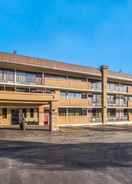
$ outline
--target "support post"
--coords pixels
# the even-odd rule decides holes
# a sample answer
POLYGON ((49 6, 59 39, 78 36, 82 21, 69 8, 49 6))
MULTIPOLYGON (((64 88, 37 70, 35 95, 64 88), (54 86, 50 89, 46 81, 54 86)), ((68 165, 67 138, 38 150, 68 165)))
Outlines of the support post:
POLYGON ((56 102, 54 101, 52 102, 50 102, 50 125, 49 130, 52 131, 58 131, 59 129, 59 127, 57 125, 57 119, 58 113, 58 109, 56 105, 56 102))
POLYGON ((58 90, 56 90, 54 96, 54 101, 50 102, 50 131, 58 131, 59 129, 58 125, 57 127, 58 112, 58 100, 60 95, 60 91, 58 90))
POLYGON ((102 80, 102 125, 104 126, 107 122, 107 97, 108 83, 108 66, 107 65, 103 65, 102 67, 101 65, 102 80))
POLYGON ((39 105, 38 110, 38 115, 39 121, 39 125, 44 125, 44 105, 39 105))

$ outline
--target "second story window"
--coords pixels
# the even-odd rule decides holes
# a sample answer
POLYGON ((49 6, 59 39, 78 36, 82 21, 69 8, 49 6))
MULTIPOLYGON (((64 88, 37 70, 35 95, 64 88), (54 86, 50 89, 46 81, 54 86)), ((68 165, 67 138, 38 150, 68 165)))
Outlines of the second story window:
POLYGON ((60 94, 61 98, 67 99, 67 92, 65 91, 61 91, 60 94))
POLYGON ((68 98, 70 99, 74 98, 81 99, 81 93, 71 92, 68 93, 68 98))
POLYGON ((97 94, 93 94, 92 99, 93 104, 94 106, 99 105, 101 105, 101 95, 97 94))
POLYGON ((128 90, 128 86, 124 84, 112 83, 111 81, 109 84, 108 82, 108 87, 109 91, 110 91, 113 92, 111 91, 122 92, 127 92, 128 90))
POLYGON ((13 83, 15 80, 15 75, 14 71, 10 70, 2 69, 0 69, 0 82, 11 83, 13 83))
POLYGON ((65 99, 76 99, 74 98, 79 99, 86 99, 87 97, 87 93, 71 92, 63 91, 61 91, 60 94, 61 97, 65 99))
POLYGON ((3 70, 0 69, 0 82, 3 82, 4 79, 3 74, 3 70))
POLYGON ((20 84, 28 84, 41 85, 42 81, 42 75, 38 73, 23 72, 18 72, 17 70, 16 75, 16 82, 20 84))
POLYGON ((109 95, 108 98, 108 104, 111 105, 115 105, 116 103, 116 96, 112 95, 109 95))
POLYGON ((128 100, 129 98, 127 96, 119 95, 108 95, 108 105, 113 106, 127 106, 128 100))
POLYGON ((92 80, 92 90, 101 90, 101 82, 99 81, 95 81, 93 82, 92 80))

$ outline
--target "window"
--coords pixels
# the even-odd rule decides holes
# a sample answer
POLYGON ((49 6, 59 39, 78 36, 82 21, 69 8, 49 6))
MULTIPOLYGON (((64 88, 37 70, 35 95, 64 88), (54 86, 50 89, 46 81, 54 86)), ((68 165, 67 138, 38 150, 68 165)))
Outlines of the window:
POLYGON ((68 115, 71 116, 78 116, 87 115, 87 109, 77 108, 68 108, 68 115))
POLYGON ((73 116, 79 115, 80 112, 79 109, 69 108, 68 111, 68 115, 73 116))
POLYGON ((29 92, 29 88, 27 88, 17 87, 16 90, 16 92, 29 92))
POLYGON ((92 116, 95 118, 99 118, 100 116, 100 111, 97 109, 93 109, 92 112, 92 116))
POLYGON ((108 105, 113 106, 127 106, 128 101, 128 97, 127 96, 117 95, 109 95, 108 98, 108 105))
POLYGON ((101 105, 101 95, 95 94, 93 94, 92 99, 93 106, 96 106, 99 105, 97 106, 101 105))
POLYGON ((42 74, 40 73, 35 73, 27 72, 23 72, 17 71, 16 74, 16 82, 22 84, 33 84, 38 85, 42 84, 42 74))
POLYGON ((128 99, 129 100, 131 101, 132 100, 132 96, 129 96, 128 99))
POLYGON ((61 91, 60 94, 61 97, 65 99, 67 98, 67 92, 65 91, 61 91))
POLYGON ((0 70, 0 82, 3 82, 4 80, 3 70, 1 68, 0 70))
POLYGON ((101 90, 101 82, 99 81, 92 81, 92 90, 101 90))
POLYGON ((44 88, 44 92, 50 94, 54 93, 54 91, 55 90, 51 89, 46 88, 45 90, 44 88))
POLYGON ((69 92, 68 94, 68 98, 74 98, 81 99, 82 98, 82 94, 81 93, 73 92, 69 92))
POLYGON ((15 91, 15 88, 14 87, 6 86, 6 91, 15 91))
POLYGON ((126 109, 124 109, 124 116, 127 116, 128 118, 128 110, 126 109))
POLYGON ((34 108, 30 109, 30 117, 33 118, 34 118, 34 109, 32 109, 34 108))
POLYGON ((9 82, 14 82, 15 76, 15 75, 14 71, 10 70, 0 69, 0 82, 4 82, 9 83, 7 82, 11 83, 9 82))
POLYGON ((42 88, 30 88, 30 92, 33 93, 43 93, 44 91, 44 89, 42 88))
POLYGON ((66 116, 66 108, 59 108, 59 116, 66 116))
POLYGON ((82 115, 86 116, 87 114, 87 109, 82 109, 82 111, 81 115, 82 115))
POLYGON ((27 116, 27 109, 23 109, 23 114, 25 119, 27 116))
POLYGON ((0 85, 0 91, 4 91, 4 85, 0 85))
POLYGON ((116 103, 116 96, 114 95, 109 95, 108 98, 108 104, 112 106, 114 106, 116 103))
POLYGON ((108 115, 110 117, 116 117, 116 110, 114 109, 112 109, 107 112, 109 112, 108 115))
POLYGON ((9 70, 5 70, 4 73, 4 81, 7 82, 14 82, 15 77, 14 72, 9 70))
POLYGON ((82 93, 81 97, 82 95, 82 99, 86 99, 87 97, 87 93, 82 93))
POLYGON ((8 109, 4 108, 2 110, 2 117, 3 119, 7 119, 7 110, 8 109))
POLYGON ((87 114, 87 109, 85 108, 59 108, 59 116, 86 116, 87 114))
POLYGON ((128 90, 128 86, 123 84, 115 83, 111 83, 111 81, 108 85, 109 89, 109 91, 114 91, 123 92, 127 92, 128 90))
POLYGON ((62 92, 61 90, 60 95, 62 98, 67 99, 67 98, 70 99, 76 99, 74 98, 79 99, 86 99, 87 97, 87 93, 71 92, 63 91, 62 92))

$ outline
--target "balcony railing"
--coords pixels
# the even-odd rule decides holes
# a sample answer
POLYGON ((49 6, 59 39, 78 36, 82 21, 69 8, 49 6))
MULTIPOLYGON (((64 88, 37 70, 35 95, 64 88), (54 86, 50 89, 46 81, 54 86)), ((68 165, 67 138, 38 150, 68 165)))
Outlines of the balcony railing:
POLYGON ((92 102, 92 107, 101 107, 101 102, 92 102))
POLYGON ((10 101, 14 103, 19 101, 20 102, 24 102, 37 103, 41 103, 41 102, 43 103, 45 101, 49 101, 53 100, 53 95, 45 93, 41 94, 43 93, 37 93, 39 94, 35 93, 34 95, 34 93, 30 93, 12 92, 4 91, 0 91, 0 101, 3 102, 8 102, 10 101))
POLYGON ((128 107, 128 102, 122 103, 118 103, 112 102, 114 103, 108 103, 108 107, 128 107))
POLYGON ((70 124, 74 125, 79 124, 88 124, 90 121, 88 117, 89 116, 58 116, 57 121, 57 123, 64 125, 62 124, 70 124))
POLYGON ((70 89, 71 87, 71 89, 86 90, 90 90, 91 86, 90 87, 90 83, 83 81, 74 80, 66 79, 55 79, 45 78, 45 84, 46 86, 50 86, 60 88, 66 88, 70 89))
POLYGON ((128 120, 128 116, 123 116, 121 117, 108 117, 108 121, 111 121, 109 122, 114 121, 127 121, 128 120))
POLYGON ((96 122, 97 123, 102 121, 101 118, 102 117, 91 117, 91 122, 94 122, 92 123, 96 122))
POLYGON ((92 105, 90 100, 88 99, 60 99, 58 103, 58 106, 61 107, 67 106, 68 107, 80 107, 85 108, 93 106, 92 105))

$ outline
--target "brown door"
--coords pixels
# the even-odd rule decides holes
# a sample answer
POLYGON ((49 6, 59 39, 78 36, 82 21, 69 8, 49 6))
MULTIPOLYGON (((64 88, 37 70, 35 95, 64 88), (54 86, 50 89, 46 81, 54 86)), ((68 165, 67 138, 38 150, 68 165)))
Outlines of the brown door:
POLYGON ((44 116, 44 125, 47 125, 48 127, 49 123, 49 113, 45 113, 44 116))
POLYGON ((13 109, 11 113, 12 117, 11 116, 12 119, 12 125, 16 125, 19 124, 19 110, 15 109, 14 111, 13 109))

